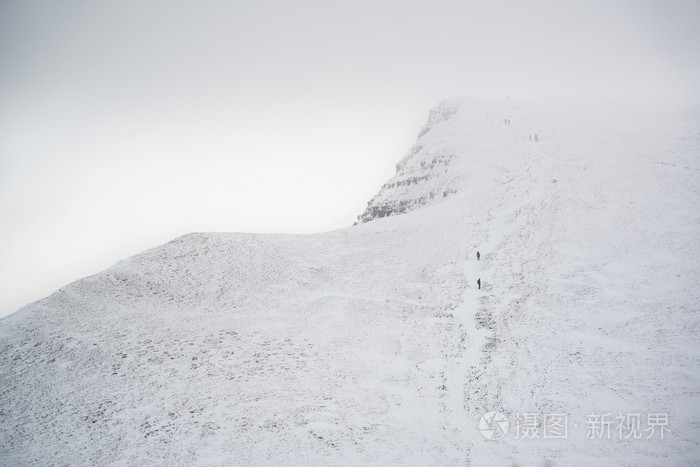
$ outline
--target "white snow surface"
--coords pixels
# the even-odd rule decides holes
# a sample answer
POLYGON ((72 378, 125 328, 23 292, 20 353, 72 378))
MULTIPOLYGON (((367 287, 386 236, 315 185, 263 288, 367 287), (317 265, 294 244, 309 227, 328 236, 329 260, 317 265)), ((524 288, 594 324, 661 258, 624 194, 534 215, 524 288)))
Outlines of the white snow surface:
POLYGON ((76 282, 0 321, 0 465, 398 465, 700 465, 700 121, 697 110, 568 102, 455 100, 438 105, 418 140, 354 227, 316 235, 192 233, 123 261, 101 273, 76 282), (568 414, 568 439, 527 439, 517 438, 514 426, 503 440, 486 440, 477 429, 480 416, 495 409, 513 421, 523 413, 568 414), (663 439, 586 439, 588 414, 667 413, 669 422, 663 439))

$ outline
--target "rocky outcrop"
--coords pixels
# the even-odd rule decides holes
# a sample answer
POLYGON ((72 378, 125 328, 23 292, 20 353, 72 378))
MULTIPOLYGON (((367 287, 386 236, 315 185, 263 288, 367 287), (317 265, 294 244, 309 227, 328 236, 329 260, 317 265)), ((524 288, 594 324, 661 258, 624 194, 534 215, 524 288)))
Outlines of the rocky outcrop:
POLYGON ((448 166, 452 163, 455 157, 455 153, 440 149, 440 145, 424 144, 429 134, 438 126, 449 120, 459 112, 458 103, 451 101, 444 101, 431 110, 427 122, 418 134, 417 141, 411 149, 396 166, 396 174, 383 185, 378 193, 369 201, 366 209, 358 218, 358 222, 367 222, 375 219, 409 212, 426 205, 432 201, 441 199, 457 192, 456 187, 446 178, 448 166))

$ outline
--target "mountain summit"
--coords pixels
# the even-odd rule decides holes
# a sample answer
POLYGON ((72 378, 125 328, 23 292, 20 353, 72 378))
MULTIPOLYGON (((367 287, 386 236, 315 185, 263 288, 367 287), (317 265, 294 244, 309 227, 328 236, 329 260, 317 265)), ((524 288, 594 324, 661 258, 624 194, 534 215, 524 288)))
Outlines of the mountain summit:
POLYGON ((72 464, 439 464, 686 465, 700 462, 699 356, 700 250, 700 137, 697 112, 675 109, 532 101, 449 100, 436 106, 409 152, 352 227, 318 235, 190 234, 122 261, 106 271, 71 284, 0 321, 0 465, 72 464))

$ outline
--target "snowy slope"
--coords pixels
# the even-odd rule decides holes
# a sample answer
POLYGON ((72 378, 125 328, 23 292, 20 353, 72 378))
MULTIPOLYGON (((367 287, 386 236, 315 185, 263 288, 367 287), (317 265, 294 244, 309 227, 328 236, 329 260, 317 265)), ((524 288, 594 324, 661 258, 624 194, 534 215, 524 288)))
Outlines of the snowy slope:
POLYGON ((368 464, 569 465, 686 465, 700 462, 700 211, 700 129, 697 111, 547 102, 454 100, 434 108, 417 141, 353 227, 319 235, 190 234, 126 260, 103 272, 70 285, 0 321, 0 464, 368 464), (501 411, 514 423, 518 414, 568 414, 568 439, 539 439, 521 439, 513 426, 503 440, 486 440, 477 429, 479 418, 489 410, 501 411), (667 414, 667 431, 650 439, 586 439, 588 416, 603 414, 667 414))

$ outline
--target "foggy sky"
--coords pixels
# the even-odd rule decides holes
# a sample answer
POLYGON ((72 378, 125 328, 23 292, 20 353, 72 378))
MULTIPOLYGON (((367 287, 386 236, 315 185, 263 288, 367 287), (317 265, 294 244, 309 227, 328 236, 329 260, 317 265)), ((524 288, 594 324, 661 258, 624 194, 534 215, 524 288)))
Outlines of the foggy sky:
POLYGON ((55 1, 3 0, 0 9, 0 318, 72 281, 104 269, 120 259, 192 231, 315 232, 350 226, 414 140, 431 106, 448 97, 557 98, 700 102, 700 1, 469 1, 204 1, 155 0, 97 2, 77 0, 55 1))

